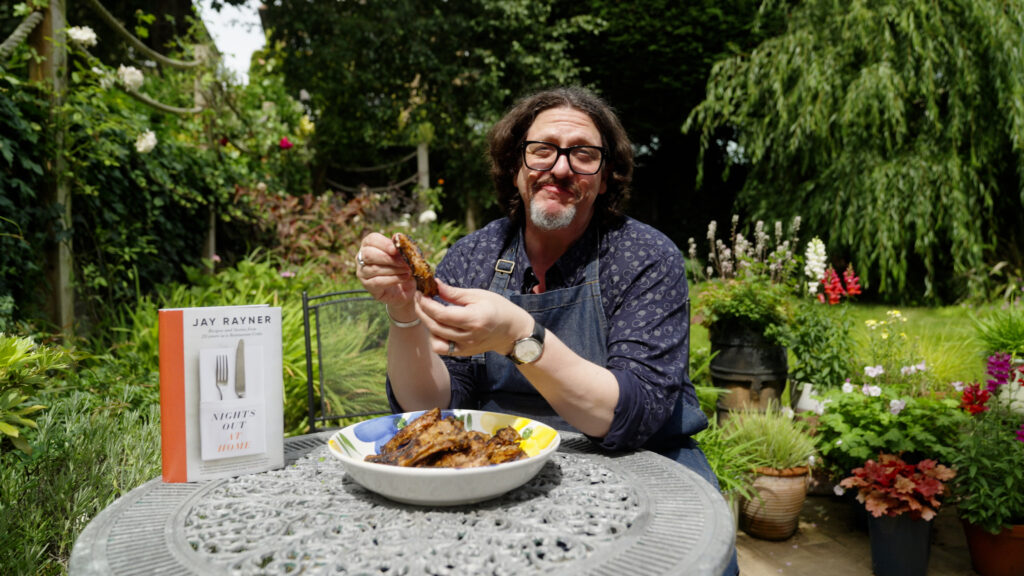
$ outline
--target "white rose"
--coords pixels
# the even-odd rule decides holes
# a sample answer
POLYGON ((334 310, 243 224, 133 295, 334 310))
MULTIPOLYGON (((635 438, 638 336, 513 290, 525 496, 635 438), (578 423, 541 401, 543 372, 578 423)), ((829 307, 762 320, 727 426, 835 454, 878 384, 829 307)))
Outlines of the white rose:
POLYGON ((422 212, 419 216, 418 221, 420 224, 424 224, 436 221, 437 219, 437 215, 435 211, 429 209, 422 212))
POLYGON ((78 26, 67 29, 67 37, 74 43, 86 48, 96 45, 98 41, 96 33, 89 27, 85 26, 78 26))
POLYGON ((151 152, 157 144, 157 139, 154 133, 149 130, 147 130, 139 135, 135 143, 135 148, 139 153, 144 154, 151 152))
POLYGON ((135 67, 121 65, 118 69, 118 77, 127 89, 134 91, 142 86, 144 79, 143 73, 135 67))

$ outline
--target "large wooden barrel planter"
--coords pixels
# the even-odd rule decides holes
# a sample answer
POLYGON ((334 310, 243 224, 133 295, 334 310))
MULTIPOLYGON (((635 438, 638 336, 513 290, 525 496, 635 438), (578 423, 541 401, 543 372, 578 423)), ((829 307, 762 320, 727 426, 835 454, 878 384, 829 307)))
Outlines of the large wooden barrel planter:
POLYGON ((763 411, 772 403, 780 405, 788 374, 787 351, 785 347, 773 344, 766 340, 759 330, 754 330, 740 322, 726 321, 713 323, 709 328, 709 337, 713 358, 708 368, 714 385, 729 392, 719 396, 717 407, 719 421, 724 422, 732 411, 753 408, 763 411))

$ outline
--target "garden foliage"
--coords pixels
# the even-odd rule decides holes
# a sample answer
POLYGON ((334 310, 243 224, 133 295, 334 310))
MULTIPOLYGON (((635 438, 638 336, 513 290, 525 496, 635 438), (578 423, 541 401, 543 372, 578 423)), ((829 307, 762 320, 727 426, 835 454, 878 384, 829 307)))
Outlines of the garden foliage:
POLYGON ((987 296, 987 261, 1019 262, 1024 164, 1024 110, 1016 104, 1024 90, 1024 53, 1018 50, 1024 4, 1018 1, 996 3, 967 0, 838 2, 819 0, 795 3, 765 0, 760 10, 767 22, 784 22, 784 29, 752 50, 715 63, 703 102, 691 112, 684 129, 701 133, 704 155, 721 155, 720 129, 734 131, 728 162, 750 172, 738 200, 757 216, 803 214, 809 230, 856 261, 866 284, 887 297, 915 301, 987 296))

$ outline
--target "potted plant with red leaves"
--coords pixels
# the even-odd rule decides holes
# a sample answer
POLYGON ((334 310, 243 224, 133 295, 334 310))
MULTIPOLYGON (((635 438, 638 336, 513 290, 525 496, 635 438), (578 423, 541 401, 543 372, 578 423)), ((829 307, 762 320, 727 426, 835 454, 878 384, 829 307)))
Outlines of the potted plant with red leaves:
POLYGON ((876 576, 922 576, 926 575, 930 551, 931 522, 941 505, 940 498, 946 491, 946 482, 956 477, 955 471, 930 459, 922 460, 916 464, 907 463, 898 455, 880 453, 877 461, 868 459, 862 467, 853 469, 853 475, 842 480, 840 486, 846 489, 857 489, 857 500, 862 503, 870 514, 869 523, 873 571, 876 576))

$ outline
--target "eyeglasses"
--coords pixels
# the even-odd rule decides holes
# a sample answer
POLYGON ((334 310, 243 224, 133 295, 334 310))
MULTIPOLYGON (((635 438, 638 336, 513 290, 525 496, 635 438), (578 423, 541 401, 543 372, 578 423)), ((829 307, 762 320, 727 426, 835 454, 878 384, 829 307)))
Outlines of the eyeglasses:
POLYGON ((526 141, 523 145, 523 161, 527 168, 538 171, 548 171, 553 169, 559 158, 564 154, 567 158, 570 169, 575 173, 581 175, 592 175, 598 173, 602 167, 606 150, 602 147, 585 145, 572 146, 565 148, 559 147, 552 143, 540 141, 526 141))

